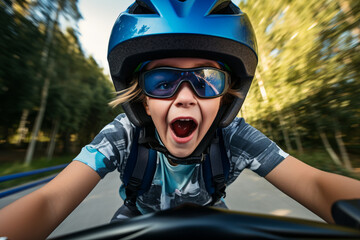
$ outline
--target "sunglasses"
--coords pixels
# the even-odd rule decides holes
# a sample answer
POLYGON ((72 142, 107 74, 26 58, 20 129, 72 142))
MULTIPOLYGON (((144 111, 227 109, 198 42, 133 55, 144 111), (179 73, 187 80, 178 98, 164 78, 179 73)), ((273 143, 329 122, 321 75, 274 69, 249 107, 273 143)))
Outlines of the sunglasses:
POLYGON ((217 68, 205 67, 186 69, 167 67, 161 67, 140 73, 139 80, 140 87, 141 87, 147 96, 154 98, 170 98, 174 96, 180 86, 184 82, 189 83, 198 97, 203 98, 213 98, 218 97, 224 94, 228 88, 230 80, 230 75, 226 72, 217 68))

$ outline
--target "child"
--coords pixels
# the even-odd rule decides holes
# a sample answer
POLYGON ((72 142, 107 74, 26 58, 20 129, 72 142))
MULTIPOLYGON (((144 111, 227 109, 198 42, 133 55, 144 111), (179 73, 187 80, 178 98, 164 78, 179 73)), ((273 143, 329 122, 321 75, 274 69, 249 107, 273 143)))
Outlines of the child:
POLYGON ((223 196, 223 187, 233 182, 245 167, 250 168, 287 194, 329 222, 333 222, 330 209, 332 204, 339 199, 360 198, 360 181, 320 171, 307 165, 284 152, 273 142, 241 119, 235 118, 249 89, 257 65, 256 44, 255 37, 248 18, 231 1, 209 0, 188 1, 184 0, 138 0, 117 19, 110 38, 108 58, 112 77, 116 90, 121 92, 112 105, 122 104, 125 114, 120 114, 113 122, 106 126, 56 178, 40 189, 4 208, 0 213, 0 235, 8 236, 12 239, 23 238, 45 238, 86 196, 106 173, 118 169, 121 178, 127 187, 121 185, 120 194, 125 203, 113 217, 113 222, 142 214, 169 208, 188 202, 226 208, 223 196), (156 163, 150 186, 143 194, 138 195, 140 170, 147 172, 142 161, 149 161, 153 152, 147 148, 156 149, 156 163), (204 164, 211 160, 213 177, 214 191, 210 194, 206 186, 204 164), (229 172, 218 170, 227 166, 213 160, 216 156, 223 159, 224 152, 229 165, 229 172), (129 162, 134 161, 139 164, 129 174, 129 162))

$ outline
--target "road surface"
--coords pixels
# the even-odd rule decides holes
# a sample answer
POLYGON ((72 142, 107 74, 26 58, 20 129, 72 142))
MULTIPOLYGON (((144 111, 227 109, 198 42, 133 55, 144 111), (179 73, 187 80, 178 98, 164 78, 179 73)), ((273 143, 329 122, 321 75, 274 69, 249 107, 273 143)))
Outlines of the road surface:
MULTIPOLYGON (((227 188, 227 192, 226 203, 230 209, 240 211, 247 212, 262 213, 274 215, 294 217, 318 221, 322 221, 321 219, 293 200, 282 193, 265 180, 249 170, 245 170, 234 183, 227 188)), ((107 175, 94 189, 89 195, 63 222, 49 237, 53 237, 72 232, 108 223, 115 212, 123 203, 118 194, 118 189, 120 184, 119 173, 114 172, 107 175)), ((35 188, 4 198, 0 199, 0 208, 5 206, 24 195, 36 189, 35 188)))

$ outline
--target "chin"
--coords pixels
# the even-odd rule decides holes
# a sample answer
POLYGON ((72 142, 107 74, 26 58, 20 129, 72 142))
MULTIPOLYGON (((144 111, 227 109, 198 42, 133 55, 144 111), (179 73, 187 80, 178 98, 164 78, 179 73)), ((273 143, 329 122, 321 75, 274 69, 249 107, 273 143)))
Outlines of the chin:
POLYGON ((190 150, 186 150, 178 149, 174 151, 170 151, 169 149, 169 152, 174 156, 180 158, 185 158, 189 156, 190 156, 190 154, 195 150, 188 151, 190 150))

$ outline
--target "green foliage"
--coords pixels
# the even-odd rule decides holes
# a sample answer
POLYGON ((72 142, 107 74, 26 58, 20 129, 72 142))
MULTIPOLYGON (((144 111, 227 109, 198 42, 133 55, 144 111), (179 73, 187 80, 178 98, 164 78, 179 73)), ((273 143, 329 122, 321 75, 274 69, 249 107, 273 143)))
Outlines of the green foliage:
MULTIPOLYGON (((360 27, 359 23, 360 13, 360 2, 355 0, 339 1, 320 0, 298 1, 281 0, 277 1, 263 0, 265 1, 241 1, 240 8, 249 15, 256 33, 259 47, 259 64, 257 74, 244 106, 242 114, 247 120, 280 143, 284 144, 284 132, 289 132, 291 142, 294 146, 296 132, 299 134, 305 147, 310 148, 322 145, 319 135, 318 130, 326 132, 332 146, 337 150, 337 144, 334 138, 335 129, 341 131, 346 147, 352 146, 350 151, 356 150, 359 145, 359 118, 360 74, 359 69, 360 27), (262 81, 266 96, 262 92, 258 84, 262 81)), ((360 166, 355 160, 355 165, 360 166)))
MULTIPOLYGON (((31 165, 23 165, 23 159, 15 159, 14 161, 5 163, 0 163, 0 176, 3 176, 18 173, 35 170, 58 165, 69 163, 75 157, 73 156, 70 155, 66 156, 56 157, 50 161, 43 157, 34 159, 31 165)), ((50 176, 58 172, 58 170, 48 172, 34 175, 16 179, 4 182, 2 182, 0 187, 0 191, 2 190, 32 181, 38 179, 48 176, 50 176)))
MULTIPOLYGON (((240 1, 240 8, 249 15, 257 36, 259 49, 259 64, 255 79, 241 112, 246 120, 283 146, 288 145, 285 135, 289 135, 290 145, 295 146, 296 138, 300 137, 305 149, 317 148, 323 144, 319 136, 319 131, 325 132, 336 152, 335 132, 340 131, 346 147, 352 155, 360 155, 359 121, 360 73, 358 67, 360 63, 359 47, 360 31, 359 21, 360 15, 360 2, 355 0, 336 1, 324 0, 295 1, 283 0, 275 1, 263 0, 261 1, 240 1)), ((20 122, 20 117, 24 109, 31 110, 25 127, 31 131, 35 116, 39 109, 41 92, 45 73, 50 72, 50 86, 44 122, 41 129, 43 142, 49 140, 53 126, 56 121, 60 121, 57 146, 65 152, 70 143, 79 147, 89 142, 106 123, 112 120, 119 110, 113 110, 106 104, 114 97, 112 84, 93 58, 85 55, 81 48, 76 29, 76 21, 82 17, 77 7, 77 0, 67 0, 53 1, 41 0, 29 1, 2 1, 0 7, 1 33, 0 46, 3 50, 0 56, 0 137, 1 143, 9 143, 9 139, 15 135, 20 122), (55 24, 49 60, 45 65, 41 63, 48 34, 51 24, 55 24), (52 21, 55 11, 74 25, 65 30, 52 21)), ((354 167, 360 166, 359 160, 353 160, 354 167)))
POLYGON ((61 31, 57 31, 56 38, 57 45, 53 47, 53 54, 56 58, 51 66, 52 70, 51 85, 49 92, 48 104, 45 125, 51 126, 53 119, 61 120, 60 133, 64 138, 68 138, 72 134, 76 134, 79 140, 79 145, 88 143, 95 134, 107 123, 113 119, 115 115, 112 111, 114 111, 107 105, 113 96, 113 86, 92 57, 86 57, 80 47, 78 39, 73 29, 68 29, 64 35, 61 31))
POLYGON ((55 11, 68 20, 73 19, 74 28, 81 15, 77 7, 77 0, 64 0, 54 1, 38 0, 30 3, 19 1, 13 4, 0 4, 0 18, 1 22, 0 33, 3 37, 0 40, 0 47, 4 50, 0 57, 0 99, 1 103, 0 124, 0 141, 2 147, 9 147, 10 139, 17 135, 21 115, 24 110, 31 110, 25 126, 28 130, 27 141, 40 105, 40 98, 45 78, 50 77, 50 83, 44 120, 41 129, 40 141, 49 141, 52 129, 56 121, 60 122, 57 145, 59 150, 68 151, 69 144, 80 146, 89 142, 105 124, 112 120, 119 111, 108 107, 108 102, 114 97, 112 84, 93 58, 85 55, 82 50, 78 37, 78 31, 71 27, 64 30, 53 20, 55 11), (44 62, 46 51, 50 54, 46 62, 44 62), (51 39, 49 29, 53 29, 51 39))
POLYGON ((0 8, 0 35, 2 36, 0 40, 0 47, 2 50, 0 57, 0 100, 1 104, 0 121, 0 133, 4 139, 8 139, 8 130, 13 131, 17 126, 21 113, 24 108, 33 108, 37 100, 37 94, 33 94, 38 90, 40 84, 36 76, 36 72, 40 70, 39 64, 40 60, 41 50, 43 42, 43 36, 33 23, 23 16, 17 13, 10 14, 6 8, 0 8))

